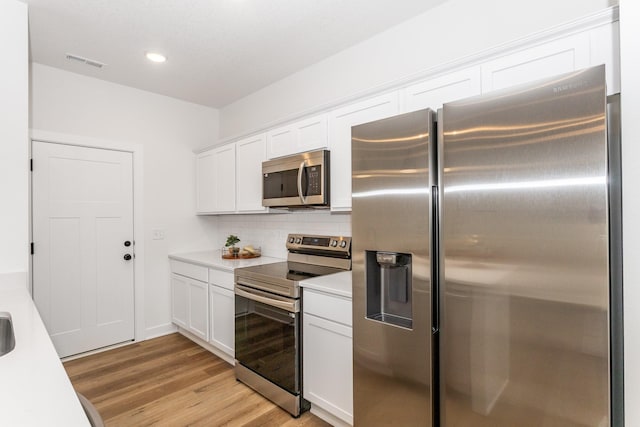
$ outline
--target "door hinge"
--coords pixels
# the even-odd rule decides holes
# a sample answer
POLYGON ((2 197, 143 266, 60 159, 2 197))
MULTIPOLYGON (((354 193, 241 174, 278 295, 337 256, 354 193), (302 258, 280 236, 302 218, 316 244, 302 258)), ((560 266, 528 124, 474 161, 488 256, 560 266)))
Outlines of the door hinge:
POLYGON ((30 245, 30 252, 32 256, 34 253, 34 242, 31 242, 30 245))
POLYGON ((30 159, 30 171, 33 171, 33 159, 30 159))

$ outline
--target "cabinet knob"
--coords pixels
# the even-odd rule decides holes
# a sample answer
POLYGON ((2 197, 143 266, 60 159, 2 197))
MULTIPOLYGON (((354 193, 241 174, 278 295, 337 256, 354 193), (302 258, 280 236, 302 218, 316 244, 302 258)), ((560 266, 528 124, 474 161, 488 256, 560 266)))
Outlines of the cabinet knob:
POLYGON ((124 246, 127 247, 131 246, 131 241, 128 241, 128 240, 124 242, 124 246))
POLYGON ((132 256, 129 254, 125 254, 124 256, 124 260, 128 261, 132 259, 132 256))

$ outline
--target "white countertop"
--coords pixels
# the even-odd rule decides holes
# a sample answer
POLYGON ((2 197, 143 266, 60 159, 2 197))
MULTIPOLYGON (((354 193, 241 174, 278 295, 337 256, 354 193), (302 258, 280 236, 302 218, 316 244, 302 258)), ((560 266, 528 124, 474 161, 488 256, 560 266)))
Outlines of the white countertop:
POLYGON ((0 311, 10 312, 12 319, 16 344, 14 350, 0 358, 0 426, 61 426, 70 427, 90 425, 35 306, 26 288, 6 285, 0 282, 0 311))
POLYGON ((183 253, 169 254, 169 258, 172 259, 211 268, 232 272, 236 268, 247 267, 257 265, 286 261, 282 259, 263 256, 257 258, 243 259, 223 259, 220 250, 210 250, 208 251, 202 251, 183 253))
POLYGON ((342 272, 313 278, 299 282, 301 287, 319 291, 334 295, 345 297, 350 299, 352 296, 352 278, 351 271, 342 272))

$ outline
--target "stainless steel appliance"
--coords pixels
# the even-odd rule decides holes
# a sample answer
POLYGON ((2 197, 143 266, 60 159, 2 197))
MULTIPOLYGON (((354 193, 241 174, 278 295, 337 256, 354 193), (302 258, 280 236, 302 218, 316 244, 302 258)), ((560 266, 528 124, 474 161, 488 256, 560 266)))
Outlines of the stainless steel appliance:
POLYGON ((302 208, 306 207, 317 208, 327 208, 330 202, 329 191, 329 150, 318 150, 310 152, 279 158, 263 162, 262 166, 263 180, 263 206, 272 207, 302 208))
POLYGON ((621 303, 619 161, 616 141, 607 139, 607 106, 604 65, 526 85, 444 105, 437 118, 430 109, 352 127, 353 205, 352 211, 353 251, 354 422, 356 426, 408 425, 415 426, 598 426, 621 425, 621 312, 611 310, 621 303))
POLYGON ((301 297, 299 281, 313 277, 351 270, 351 237, 289 234, 286 245, 288 250, 287 262, 283 262, 235 269, 235 338, 236 378, 265 396, 296 417, 310 406, 302 397, 302 374, 301 297))

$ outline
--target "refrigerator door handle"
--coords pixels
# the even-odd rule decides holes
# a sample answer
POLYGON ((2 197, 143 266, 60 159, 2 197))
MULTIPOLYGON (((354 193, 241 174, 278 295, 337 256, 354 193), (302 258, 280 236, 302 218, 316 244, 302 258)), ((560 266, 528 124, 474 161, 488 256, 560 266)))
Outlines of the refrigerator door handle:
POLYGON ((438 333, 439 329, 439 278, 439 267, 436 255, 438 253, 439 243, 439 235, 437 222, 439 205, 438 200, 439 196, 438 191, 438 187, 435 185, 431 187, 431 215, 432 219, 431 224, 432 229, 431 264, 431 274, 432 290, 431 294, 432 308, 432 334, 438 333))

